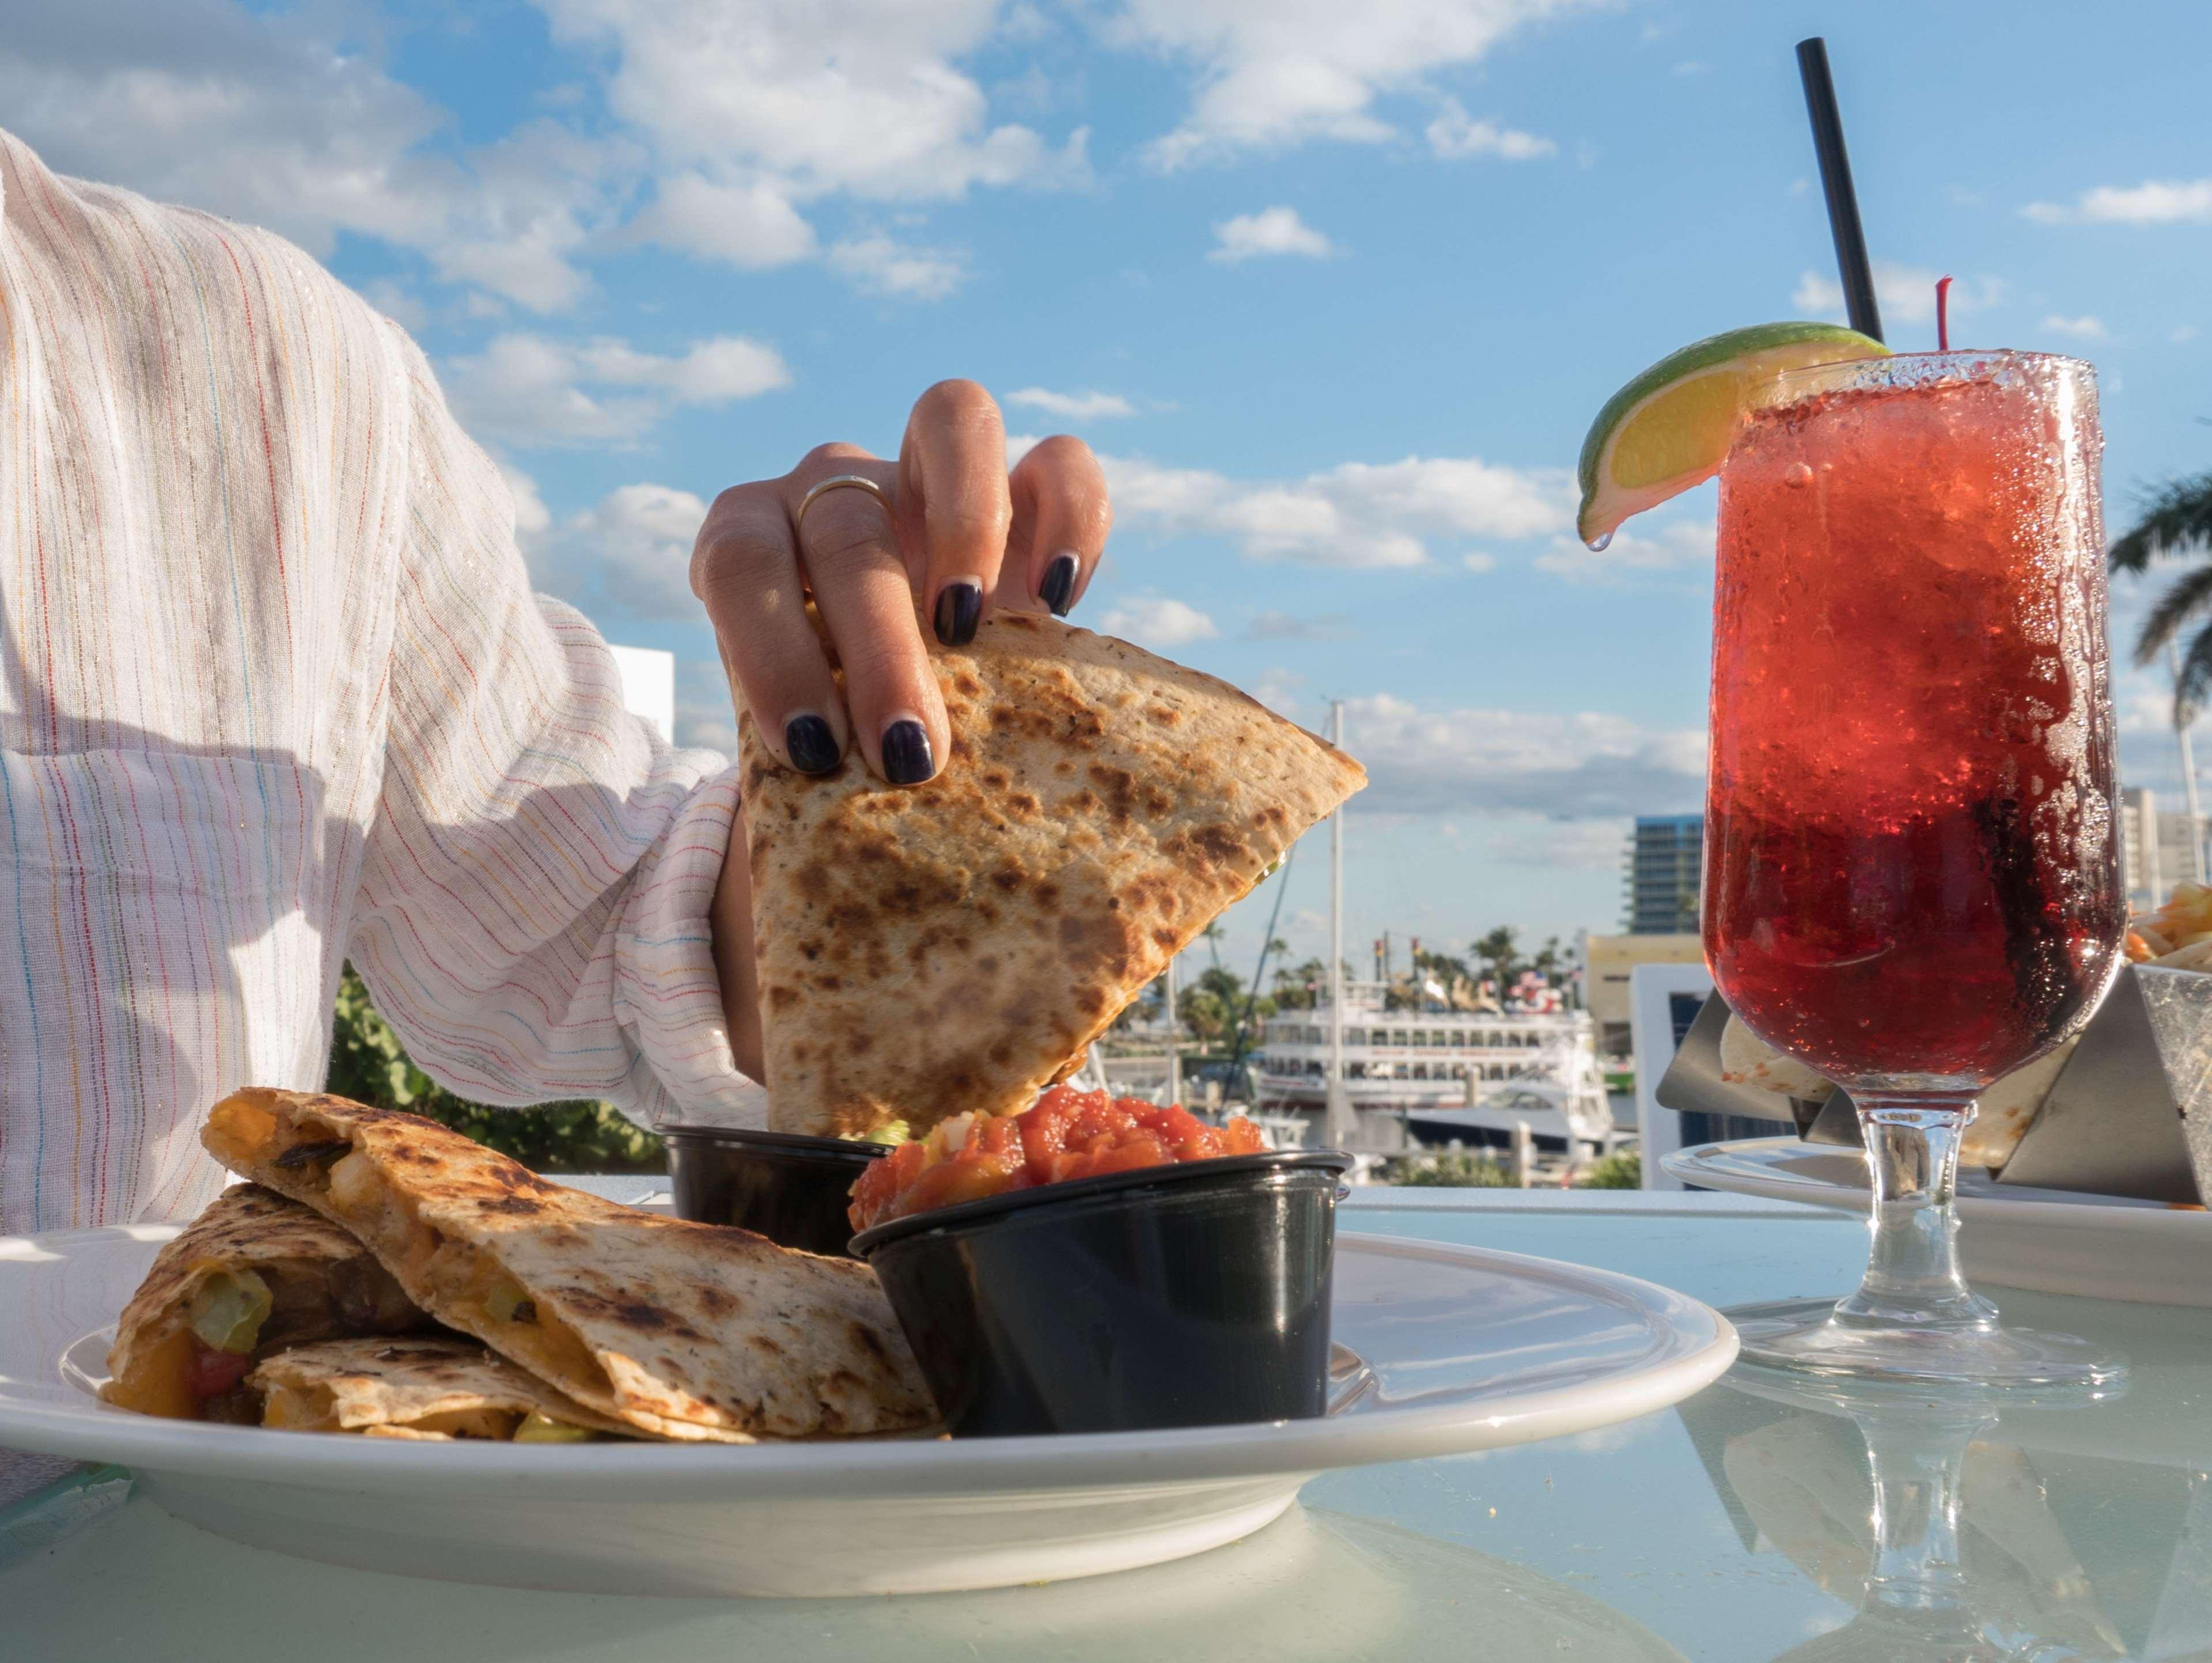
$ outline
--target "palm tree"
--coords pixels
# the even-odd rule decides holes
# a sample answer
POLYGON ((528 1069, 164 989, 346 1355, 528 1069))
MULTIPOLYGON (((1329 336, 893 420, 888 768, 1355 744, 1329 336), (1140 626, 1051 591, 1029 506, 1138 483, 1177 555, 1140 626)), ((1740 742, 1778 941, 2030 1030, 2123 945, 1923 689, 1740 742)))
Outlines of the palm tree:
MULTIPOLYGON (((2191 623, 2197 626, 2182 649, 2176 689, 2176 724, 2187 725, 2212 690, 2212 560, 2200 559, 2176 578, 2155 604, 2138 634, 2134 653, 2138 664, 2148 665, 2191 623)), ((2160 556, 2190 551, 2212 554, 2212 472, 2191 478, 2169 481, 2154 495, 2142 519, 2111 546, 2110 561, 2113 571, 2142 574, 2160 556)))

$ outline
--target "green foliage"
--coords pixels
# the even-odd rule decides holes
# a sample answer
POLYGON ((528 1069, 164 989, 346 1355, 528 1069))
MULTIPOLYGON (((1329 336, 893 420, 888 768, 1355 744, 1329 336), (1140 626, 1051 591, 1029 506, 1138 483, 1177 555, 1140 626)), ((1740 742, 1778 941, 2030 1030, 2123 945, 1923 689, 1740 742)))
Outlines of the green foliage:
POLYGON ((1485 974, 1495 985, 1501 997, 1519 975, 1524 965, 1518 950, 1517 932, 1512 926, 1500 926, 1474 942, 1472 951, 1483 966, 1485 974))
POLYGON ((667 1169, 661 1139, 628 1120, 606 1103, 586 1101, 556 1102, 520 1109, 497 1108, 469 1102, 445 1090, 412 1063, 388 1023, 377 1011, 361 978, 349 963, 344 966, 334 1009, 333 1035, 327 1089, 360 1102, 423 1115, 497 1150, 536 1171, 556 1173, 653 1173, 667 1169))
POLYGON ((1635 1150, 1621 1150, 1604 1157, 1585 1168, 1577 1174, 1577 1187, 1581 1188, 1627 1190, 1642 1188, 1640 1155, 1635 1150))
POLYGON ((1486 1155, 1447 1151, 1432 1157, 1401 1167, 1392 1174, 1391 1182, 1407 1187, 1515 1187, 1515 1178, 1504 1163, 1486 1155))

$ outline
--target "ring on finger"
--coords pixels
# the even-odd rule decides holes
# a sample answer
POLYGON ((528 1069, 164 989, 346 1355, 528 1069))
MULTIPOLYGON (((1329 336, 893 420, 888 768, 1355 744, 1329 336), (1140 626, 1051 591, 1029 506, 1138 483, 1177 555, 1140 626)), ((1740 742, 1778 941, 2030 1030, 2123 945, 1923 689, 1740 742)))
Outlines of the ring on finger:
POLYGON ((804 494, 793 519, 793 533, 801 548, 805 547, 803 534, 804 521, 809 509, 824 495, 839 489, 854 489, 864 491, 876 499, 889 516, 893 511, 889 493, 874 480, 858 474, 841 474, 824 478, 809 488, 804 494))

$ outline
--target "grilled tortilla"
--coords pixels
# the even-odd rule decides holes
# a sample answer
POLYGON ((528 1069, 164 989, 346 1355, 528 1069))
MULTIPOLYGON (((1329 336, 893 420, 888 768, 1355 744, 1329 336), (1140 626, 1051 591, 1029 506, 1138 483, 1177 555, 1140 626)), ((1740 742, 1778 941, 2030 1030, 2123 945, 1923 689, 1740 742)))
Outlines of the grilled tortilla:
POLYGON ((427 1120, 334 1097, 249 1087, 216 1104, 202 1134, 204 1146, 228 1168, 310 1205, 359 1236, 417 1303, 590 1409, 660 1437, 730 1441, 900 1432, 932 1423, 935 1411, 874 1275, 859 1263, 782 1249, 753 1234, 644 1212, 546 1181, 503 1156, 427 1120))
POLYGON ((256 1361, 289 1345, 347 1336, 391 1336, 433 1327, 433 1323, 358 1241, 305 1205, 253 1185, 227 1190, 158 1253, 144 1281, 121 1315, 101 1396, 116 1405, 156 1416, 256 1422, 261 1414, 258 1396, 244 1383, 204 1398, 191 1390, 195 1352, 219 1348, 256 1361), (218 1348, 195 1332, 195 1319, 205 1333, 229 1343, 218 1348))
POLYGON ((573 1403, 530 1374, 471 1340, 430 1337, 419 1338, 336 1340, 294 1348, 262 1362, 249 1382, 264 1395, 264 1426, 283 1429, 375 1434, 381 1436, 462 1438, 582 1442, 595 1433, 635 1435, 634 1429, 573 1403))
POLYGON ((917 1135, 957 1113, 1014 1113, 1073 1068, 1087 1046, 1206 924, 1253 887, 1297 837, 1365 782, 1357 762, 1224 683, 1114 640, 1036 616, 1000 613, 984 622, 969 648, 932 652, 952 733, 941 775, 911 790, 882 786, 854 752, 830 774, 810 777, 781 767, 767 750, 749 712, 740 720, 744 793, 771 1126, 816 1135, 862 1135, 898 1120, 917 1135))

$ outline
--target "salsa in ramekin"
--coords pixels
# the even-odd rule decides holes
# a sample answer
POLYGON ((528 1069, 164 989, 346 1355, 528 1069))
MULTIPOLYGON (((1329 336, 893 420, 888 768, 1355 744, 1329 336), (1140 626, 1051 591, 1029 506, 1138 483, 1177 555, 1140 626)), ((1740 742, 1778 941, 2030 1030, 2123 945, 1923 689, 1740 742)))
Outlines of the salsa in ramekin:
POLYGON ((1240 1116, 1218 1127, 1202 1122, 1178 1106, 1164 1107, 1061 1085, 1048 1090, 1031 1108, 1009 1116, 963 1115, 939 1125, 924 1138, 907 1143, 868 1167, 853 1186, 849 1217, 856 1231, 925 1211, 1036 1187, 1176 1163, 1264 1152, 1258 1128, 1240 1116))

